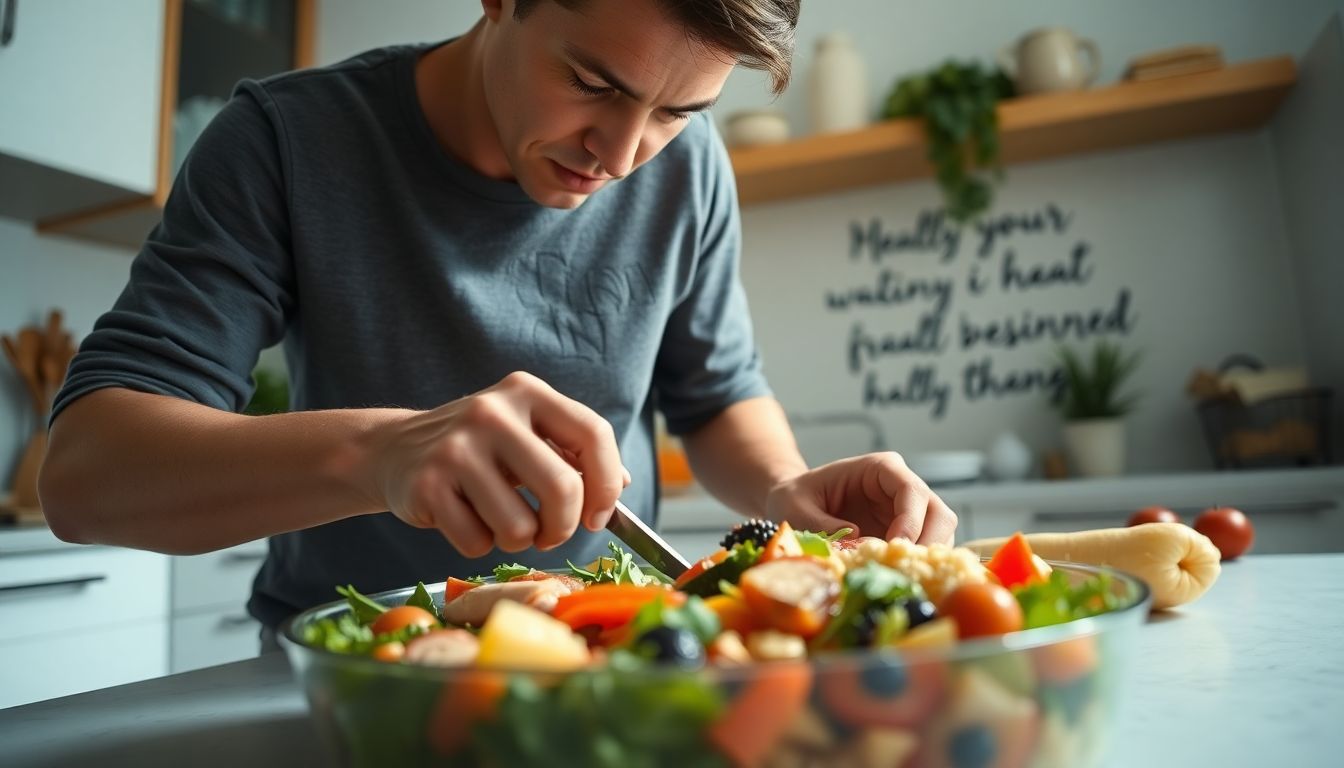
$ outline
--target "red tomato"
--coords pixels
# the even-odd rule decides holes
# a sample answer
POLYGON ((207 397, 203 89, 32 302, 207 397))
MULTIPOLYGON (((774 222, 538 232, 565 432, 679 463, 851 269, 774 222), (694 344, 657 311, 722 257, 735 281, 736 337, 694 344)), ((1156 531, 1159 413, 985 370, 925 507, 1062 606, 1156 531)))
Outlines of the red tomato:
POLYGON ((1132 515, 1127 522, 1127 526, 1134 526, 1146 523, 1161 522, 1169 522, 1178 523, 1182 522, 1179 516, 1168 508, 1157 506, 1151 506, 1139 510, 1132 515))
POLYGON ((432 614, 421 608, 414 606, 398 606, 390 609, 381 614, 372 623, 370 627, 375 634, 383 634, 397 631, 412 625, 417 625, 428 628, 437 627, 439 622, 432 614))
POLYGON ((1208 537, 1220 551, 1222 560, 1234 559, 1249 550, 1254 540, 1254 530, 1248 519, 1241 511, 1228 507, 1217 507, 1204 510, 1194 522, 1195 530, 1208 537))
POLYGON ((946 596, 939 608, 939 614, 953 618, 957 625, 959 638, 969 638, 1004 634, 1022 629, 1024 619, 1020 605, 1008 589, 1000 585, 987 583, 963 583, 946 596))
POLYGON ((402 642, 398 641, 394 641, 376 646, 372 653, 372 657, 377 660, 387 662, 395 662, 399 661, 404 657, 406 648, 402 642))

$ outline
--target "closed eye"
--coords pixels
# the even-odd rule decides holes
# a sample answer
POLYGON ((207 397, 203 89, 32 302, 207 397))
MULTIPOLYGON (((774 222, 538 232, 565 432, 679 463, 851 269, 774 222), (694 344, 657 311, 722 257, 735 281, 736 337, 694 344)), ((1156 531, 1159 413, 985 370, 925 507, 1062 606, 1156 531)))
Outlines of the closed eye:
POLYGON ((614 92, 614 88, 596 85, 587 82, 580 78, 577 73, 571 73, 570 81, 573 88, 580 93, 589 96, 603 96, 614 92))

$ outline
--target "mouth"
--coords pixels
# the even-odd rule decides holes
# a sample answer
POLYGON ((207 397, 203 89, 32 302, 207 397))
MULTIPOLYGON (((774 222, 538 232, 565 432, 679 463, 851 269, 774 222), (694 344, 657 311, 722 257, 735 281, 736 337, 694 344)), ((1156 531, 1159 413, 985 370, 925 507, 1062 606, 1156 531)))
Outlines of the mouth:
POLYGON ((610 179, 595 177, 574 171, 553 160, 548 159, 561 186, 570 191, 582 194, 591 194, 603 186, 610 179))

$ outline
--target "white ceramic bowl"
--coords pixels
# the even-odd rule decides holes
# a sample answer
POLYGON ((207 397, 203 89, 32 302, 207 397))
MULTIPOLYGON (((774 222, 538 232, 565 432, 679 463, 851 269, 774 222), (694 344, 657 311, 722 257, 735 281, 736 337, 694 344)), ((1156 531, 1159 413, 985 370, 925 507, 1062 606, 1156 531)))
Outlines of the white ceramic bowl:
POLYGON ((729 145, 741 147, 784 142, 790 137, 790 130, 788 122, 782 113, 771 110, 754 110, 734 113, 727 118, 725 139, 729 145))
POLYGON ((985 454, 980 451, 936 451, 904 455, 905 460, 908 466, 927 483, 931 485, 973 481, 980 478, 985 462, 985 454))

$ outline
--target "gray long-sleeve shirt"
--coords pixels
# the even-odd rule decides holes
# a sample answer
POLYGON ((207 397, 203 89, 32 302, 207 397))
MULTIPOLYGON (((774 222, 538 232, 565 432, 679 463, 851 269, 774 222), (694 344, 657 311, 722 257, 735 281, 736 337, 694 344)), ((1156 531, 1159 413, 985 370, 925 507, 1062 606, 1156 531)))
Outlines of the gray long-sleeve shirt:
MULTIPOLYGON (((709 118, 699 114, 659 156, 572 211, 541 208, 514 183, 484 178, 440 148, 414 95, 414 65, 423 46, 377 49, 329 67, 244 83, 194 146, 176 181, 161 224, 151 233, 134 263, 127 289, 82 344, 53 413, 94 389, 114 386, 174 396, 234 412, 246 407, 259 351, 284 339, 295 410, 395 406, 425 410, 487 387, 514 370, 530 371, 609 420, 634 481, 623 498, 643 516, 653 520, 657 496, 652 427, 655 406, 676 434, 692 430, 735 401, 767 393, 736 268, 740 239, 731 166, 709 118)), ((554 552, 463 559, 437 531, 414 529, 387 513, 362 516, 273 537, 248 608, 269 627, 301 608, 332 600, 334 585, 349 583, 369 592, 487 571, 496 562, 517 560, 542 568, 587 562, 602 551, 608 538, 585 531, 554 552)))

